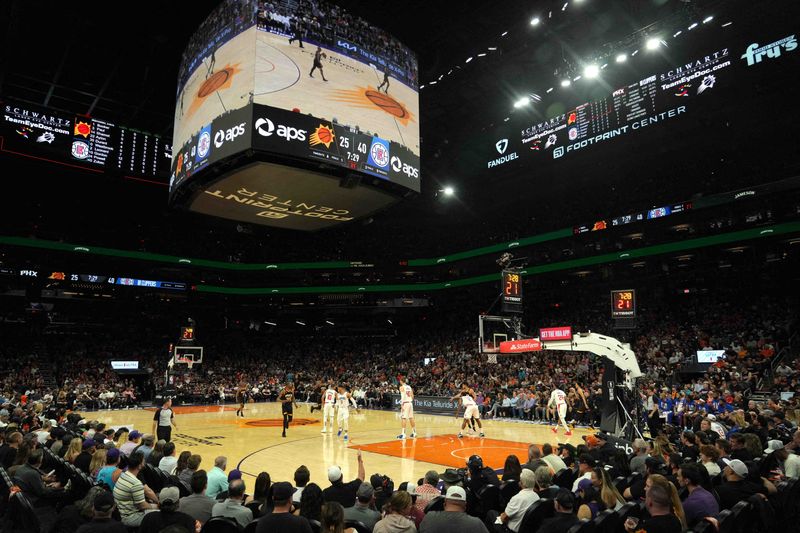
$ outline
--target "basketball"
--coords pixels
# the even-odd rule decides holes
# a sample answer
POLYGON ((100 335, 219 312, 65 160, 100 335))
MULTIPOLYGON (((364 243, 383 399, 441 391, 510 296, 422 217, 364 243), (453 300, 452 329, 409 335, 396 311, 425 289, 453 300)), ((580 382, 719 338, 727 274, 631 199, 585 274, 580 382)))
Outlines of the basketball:
POLYGON ((198 97, 204 98, 221 88, 228 80, 231 74, 228 69, 224 69, 215 73, 203 83, 198 91, 198 97))
POLYGON ((324 127, 320 127, 322 128, 318 128, 317 134, 319 141, 323 144, 329 145, 333 139, 333 135, 330 129, 324 127))
POLYGON ((365 91, 365 96, 375 105, 381 109, 399 118, 404 118, 408 115, 406 109, 397 101, 387 95, 377 91, 370 89, 365 91))

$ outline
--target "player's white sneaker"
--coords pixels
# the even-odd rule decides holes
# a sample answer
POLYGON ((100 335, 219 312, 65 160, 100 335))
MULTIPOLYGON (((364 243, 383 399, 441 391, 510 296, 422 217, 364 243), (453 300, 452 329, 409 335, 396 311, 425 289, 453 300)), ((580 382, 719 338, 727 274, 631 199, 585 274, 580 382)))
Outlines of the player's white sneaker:
POLYGON ((412 432, 410 436, 410 438, 416 438, 417 436, 416 432, 412 432))
POLYGON ((483 437, 486 435, 482 432, 480 432, 479 437, 483 437))
POLYGON ((457 436, 459 438, 463 438, 463 436, 462 432, 459 432, 457 436))
POLYGON ((327 430, 324 426, 321 431, 322 434, 323 432, 323 434, 327 432, 327 430))
POLYGON ((405 439, 405 434, 398 434, 396 438, 401 440, 405 439))

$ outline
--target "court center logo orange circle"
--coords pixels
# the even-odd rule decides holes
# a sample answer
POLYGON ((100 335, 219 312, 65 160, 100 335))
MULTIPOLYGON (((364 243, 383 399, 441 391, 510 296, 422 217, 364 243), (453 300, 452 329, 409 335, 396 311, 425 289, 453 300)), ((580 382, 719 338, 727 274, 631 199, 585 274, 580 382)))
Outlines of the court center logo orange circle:
MULTIPOLYGON (((253 420, 245 422, 245 425, 253 427, 282 427, 283 423, 283 418, 279 419, 265 419, 253 420)), ((318 424, 320 420, 303 418, 295 418, 290 422, 290 426, 301 426, 318 424)))

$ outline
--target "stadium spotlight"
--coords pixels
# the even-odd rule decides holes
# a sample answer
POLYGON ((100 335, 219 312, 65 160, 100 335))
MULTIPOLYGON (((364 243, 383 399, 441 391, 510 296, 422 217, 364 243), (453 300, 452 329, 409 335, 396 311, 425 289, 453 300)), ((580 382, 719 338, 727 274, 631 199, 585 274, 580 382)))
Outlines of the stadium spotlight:
POLYGON ((691 24, 687 29, 690 31, 697 27, 699 23, 695 22, 691 24))
POLYGON ((554 90, 554 89, 555 88, 551 87, 547 89, 546 93, 548 93, 548 94, 554 90))
POLYGON ((532 18, 529 25, 536 26, 541 22, 539 16, 532 18))
POLYGON ((659 48, 661 44, 660 38, 656 37, 650 37, 646 42, 646 49, 651 50, 655 50, 659 48))
POLYGON ((568 87, 571 85, 571 81, 568 79, 563 79, 561 82, 561 86, 564 87, 568 87))
POLYGON ((295 320, 296 324, 303 326, 306 326, 306 323, 302 322, 303 321, 295 320))
POLYGON ((599 74, 600 68, 595 64, 591 64, 586 66, 583 73, 584 76, 589 79, 596 78, 599 74))
POLYGON ((622 63, 626 61, 627 59, 627 54, 623 53, 616 55, 616 62, 618 63, 622 63))
POLYGON ((702 22, 705 24, 712 21, 714 17, 712 16, 707 16, 702 22))
POLYGON ((473 57, 471 56, 467 58, 465 62, 467 64, 473 60, 473 57))
POLYGON ((721 25, 722 28, 723 26, 723 28, 731 25, 733 23, 730 21, 728 22, 727 22, 721 25))
POLYGON ((513 104, 515 108, 520 108, 529 104, 530 102, 530 98, 526 96, 526 97, 521 98, 515 102, 513 104))
POLYGON ((441 191, 443 192, 445 196, 453 196, 455 192, 454 188, 451 186, 447 186, 441 191))
POLYGON ((677 32, 673 34, 673 38, 674 38, 682 34, 682 30, 678 30, 677 32))
POLYGON ((329 325, 333 326, 335 325, 334 322, 333 322, 329 320, 324 321, 329 325))

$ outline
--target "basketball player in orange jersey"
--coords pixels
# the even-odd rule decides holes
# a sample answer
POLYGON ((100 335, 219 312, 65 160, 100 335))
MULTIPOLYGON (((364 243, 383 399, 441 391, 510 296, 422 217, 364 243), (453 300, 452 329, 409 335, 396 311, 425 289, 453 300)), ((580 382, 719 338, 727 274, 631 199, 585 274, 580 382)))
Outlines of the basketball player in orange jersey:
POLYGON ((321 58, 327 58, 327 55, 322 51, 320 46, 317 46, 317 49, 314 55, 313 66, 309 74, 309 76, 313 78, 313 72, 318 68, 320 72, 323 80, 325 82, 329 81, 324 76, 323 66, 321 62, 321 58))
POLYGON ((407 421, 410 421, 411 431, 410 438, 416 438, 416 434, 413 407, 413 399, 414 395, 413 390, 405 381, 403 377, 398 376, 399 386, 401 409, 402 430, 401 434, 396 437, 399 439, 404 439, 406 438, 405 434, 407 421))

